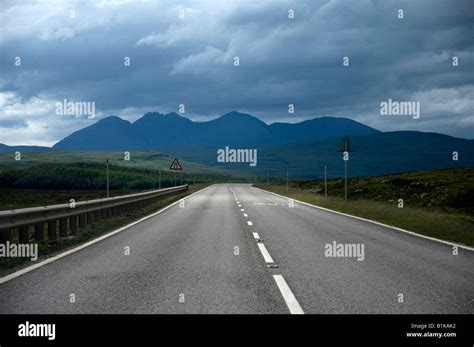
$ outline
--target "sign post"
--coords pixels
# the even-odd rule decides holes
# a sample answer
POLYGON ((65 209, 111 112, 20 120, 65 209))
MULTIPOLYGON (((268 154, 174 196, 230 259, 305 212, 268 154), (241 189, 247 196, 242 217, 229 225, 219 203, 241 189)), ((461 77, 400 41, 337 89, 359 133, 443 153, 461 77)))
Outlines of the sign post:
MULTIPOLYGON (((172 163, 169 169, 175 171, 175 185, 176 187, 177 175, 177 171, 181 171, 182 169, 182 167, 177 158, 175 158, 172 163)), ((182 177, 181 175, 181 179, 182 181, 182 177)))

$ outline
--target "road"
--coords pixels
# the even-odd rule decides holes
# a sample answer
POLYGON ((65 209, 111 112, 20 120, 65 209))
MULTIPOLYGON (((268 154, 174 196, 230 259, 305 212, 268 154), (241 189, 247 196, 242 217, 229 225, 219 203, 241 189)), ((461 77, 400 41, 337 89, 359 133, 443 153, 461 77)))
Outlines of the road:
POLYGON ((453 255, 451 246, 417 237, 374 224, 296 203, 245 184, 221 184, 211 186, 184 200, 184 207, 177 204, 159 214, 86 248, 22 275, 0 285, 0 313, 264 313, 269 314, 316 313, 474 313, 474 254, 461 248, 458 255, 453 255), (326 257, 325 246, 334 242, 341 244, 364 244, 364 259, 360 261, 353 257, 326 257))

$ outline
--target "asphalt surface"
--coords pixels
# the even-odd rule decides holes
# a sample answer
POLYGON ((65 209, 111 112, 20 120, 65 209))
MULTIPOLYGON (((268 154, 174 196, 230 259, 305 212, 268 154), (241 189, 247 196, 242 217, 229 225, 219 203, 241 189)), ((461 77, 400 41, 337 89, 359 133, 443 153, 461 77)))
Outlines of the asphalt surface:
POLYGON ((459 248, 459 255, 453 255, 451 246, 417 237, 367 222, 302 205, 243 184, 222 184, 212 186, 186 199, 182 208, 177 204, 155 216, 106 239, 0 285, 0 313, 266 313, 271 314, 308 313, 474 313, 474 252, 459 248), (364 244, 364 260, 359 261, 354 257, 326 257, 325 246, 334 242, 341 244, 364 244), (131 255, 124 254, 128 246, 131 255), (71 302, 71 294, 75 295, 75 302, 71 302))

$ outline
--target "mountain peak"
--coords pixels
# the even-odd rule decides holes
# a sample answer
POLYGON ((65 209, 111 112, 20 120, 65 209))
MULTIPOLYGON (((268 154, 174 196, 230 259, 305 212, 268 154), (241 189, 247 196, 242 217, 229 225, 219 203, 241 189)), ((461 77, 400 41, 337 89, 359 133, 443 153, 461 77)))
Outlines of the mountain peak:
POLYGON ((101 124, 105 124, 124 123, 130 124, 130 122, 119 117, 114 115, 110 116, 108 116, 100 119, 94 124, 93 125, 101 124))
POLYGON ((166 114, 163 116, 172 117, 176 117, 185 118, 181 116, 175 112, 171 112, 166 114))
POLYGON ((252 123, 257 125, 260 127, 267 127, 267 124, 258 118, 252 115, 236 111, 232 111, 232 112, 227 113, 218 118, 217 118, 210 122, 218 122, 216 123, 226 122, 232 124, 239 124, 252 123))
POLYGON ((221 116, 220 118, 235 118, 240 117, 253 118, 257 119, 256 117, 245 113, 243 113, 236 111, 231 111, 221 116))

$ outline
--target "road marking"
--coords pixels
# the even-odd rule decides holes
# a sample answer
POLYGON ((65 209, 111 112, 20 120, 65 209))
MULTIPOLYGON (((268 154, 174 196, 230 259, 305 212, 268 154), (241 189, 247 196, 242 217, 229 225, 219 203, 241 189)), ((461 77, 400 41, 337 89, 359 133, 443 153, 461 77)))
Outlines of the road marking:
POLYGON ((248 215, 244 213, 244 215, 243 213, 244 217, 248 217, 248 215))
MULTIPOLYGON (((367 222, 388 228, 394 230, 429 240, 451 246, 459 247, 460 248, 471 251, 474 251, 474 248, 467 246, 431 237, 416 233, 412 231, 407 230, 393 226, 382 223, 368 219, 352 215, 329 209, 318 206, 308 203, 299 200, 293 199, 294 201, 304 205, 318 209, 337 214, 367 222)), ((266 193, 272 194, 286 199, 290 199, 290 198, 273 192, 267 191, 257 187, 251 187, 262 191, 266 193)))
POLYGON ((155 216, 169 209, 175 205, 179 204, 181 200, 187 199, 213 186, 208 186, 181 199, 173 203, 154 213, 144 217, 137 221, 131 223, 85 243, 72 249, 59 254, 55 256, 49 258, 34 265, 29 266, 20 270, 0 278, 0 285, 22 275, 53 262, 66 256, 77 252, 87 247, 99 242, 123 231, 131 227, 155 216))
POLYGON ((260 237, 258 233, 254 232, 253 231, 253 235, 255 239, 260 239, 260 237))
POLYGON ((250 226, 254 225, 253 224, 251 221, 247 221, 247 224, 250 226))
POLYGON ((244 212, 244 209, 240 209, 240 211, 244 212))
POLYGON ((301 307, 294 295, 289 287, 287 283, 282 275, 273 275, 273 276, 280 291, 289 309, 291 314, 304 314, 304 312, 301 307))
POLYGON ((274 263, 273 259, 267 250, 264 244, 263 243, 259 243, 257 244, 263 256, 266 263, 274 263))

